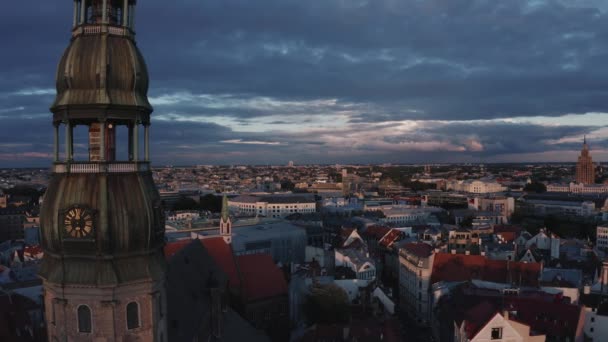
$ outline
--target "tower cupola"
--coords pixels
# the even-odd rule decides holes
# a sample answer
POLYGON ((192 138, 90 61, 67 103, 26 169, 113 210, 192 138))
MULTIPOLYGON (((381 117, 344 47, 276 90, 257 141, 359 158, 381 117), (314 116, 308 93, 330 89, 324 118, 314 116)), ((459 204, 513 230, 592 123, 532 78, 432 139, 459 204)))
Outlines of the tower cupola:
POLYGON ((166 341, 165 296, 164 219, 159 193, 154 183, 150 167, 150 146, 149 131, 152 108, 147 99, 148 73, 144 60, 136 44, 134 30, 135 0, 74 0, 73 25, 70 42, 59 63, 56 75, 57 95, 51 108, 54 131, 54 159, 51 176, 40 215, 41 239, 44 255, 39 274, 43 281, 49 340, 56 341, 166 341))

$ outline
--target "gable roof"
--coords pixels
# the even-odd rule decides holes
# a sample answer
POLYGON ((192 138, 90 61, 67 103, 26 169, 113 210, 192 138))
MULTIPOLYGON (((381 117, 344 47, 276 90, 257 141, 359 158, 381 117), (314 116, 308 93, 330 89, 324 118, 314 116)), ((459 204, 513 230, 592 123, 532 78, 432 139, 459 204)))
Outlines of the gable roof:
POLYGON ((272 258, 269 254, 254 254, 250 255, 242 255, 237 257, 237 261, 241 275, 242 287, 242 296, 245 301, 252 301, 279 296, 287 295, 287 283, 281 270, 277 267, 272 258))
POLYGON ((176 254, 194 241, 196 241, 204 246, 207 252, 212 258, 215 263, 224 273, 227 277, 229 286, 232 290, 238 290, 240 287, 240 279, 237 268, 236 261, 231 245, 227 244, 222 237, 211 237, 213 238, 199 239, 188 239, 167 243, 164 248, 165 256, 168 261, 176 254))
POLYGON ((404 234, 404 233, 396 229, 391 229, 380 239, 379 244, 387 248, 389 247, 399 240, 404 234))
POLYGON ((240 287, 241 281, 238 273, 236 261, 231 245, 226 243, 222 237, 214 237, 200 240, 221 270, 227 275, 229 282, 229 287, 234 290, 236 290, 240 287))
POLYGON ((413 243, 408 243, 403 246, 403 250, 404 249, 409 253, 416 255, 417 257, 421 257, 425 258, 430 256, 434 250, 433 247, 425 243, 419 242, 415 242, 413 243))
POLYGON ((468 255, 441 253, 436 253, 434 259, 431 281, 432 284, 440 281, 453 282, 466 281, 474 279, 482 280, 499 283, 512 283, 527 286, 538 286, 538 281, 541 268, 541 265, 537 263, 526 263, 498 260, 490 260, 483 256, 479 255, 468 255))

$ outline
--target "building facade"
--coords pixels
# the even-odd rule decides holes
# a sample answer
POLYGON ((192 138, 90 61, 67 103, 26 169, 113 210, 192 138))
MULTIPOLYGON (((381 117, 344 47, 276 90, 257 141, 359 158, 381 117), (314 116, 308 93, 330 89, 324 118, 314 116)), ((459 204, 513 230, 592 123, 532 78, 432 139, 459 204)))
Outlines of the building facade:
POLYGON ((431 319, 431 300, 429 294, 429 290, 431 283, 431 275, 433 267, 434 251, 432 247, 424 243, 409 243, 399 250, 399 292, 400 306, 402 311, 419 324, 423 326, 429 326, 431 319))
POLYGON ((242 214, 254 216, 261 216, 275 218, 283 218, 296 213, 312 213, 316 212, 316 202, 313 197, 299 195, 265 196, 251 196, 243 195, 229 200, 228 205, 235 212, 242 214))
POLYGON ((152 341, 167 342, 164 240, 164 221, 159 194, 154 184, 149 161, 149 127, 152 108, 147 100, 148 76, 145 62, 136 45, 133 20, 135 13, 136 0, 75 0, 70 44, 61 59, 56 76, 57 96, 52 106, 54 133, 54 163, 40 218, 44 256, 39 273, 43 283, 48 337, 50 341, 152 341), (75 153, 74 131, 80 129, 88 131, 88 157, 80 161, 81 153, 75 153), (128 130, 128 141, 118 141, 116 132, 119 128, 128 130), (65 152, 59 153, 59 130, 63 130, 65 152), (117 147, 123 143, 127 147, 127 156, 117 156, 117 147))
POLYGON ((589 148, 587 144, 585 138, 582 150, 577 162, 576 169, 576 182, 584 184, 591 184, 595 183, 595 166, 592 160, 592 158, 589 152, 589 148))
POLYGON ((493 180, 485 179, 480 179, 476 180, 450 180, 446 181, 446 190, 450 190, 463 192, 480 194, 491 193, 495 193, 505 191, 507 188, 501 184, 493 180))
POLYGON ((562 192, 578 194, 604 194, 608 193, 608 184, 592 184, 576 183, 572 182, 568 184, 547 184, 547 192, 562 192))
POLYGON ((597 225, 596 238, 596 244, 598 248, 604 249, 608 249, 608 224, 597 225))

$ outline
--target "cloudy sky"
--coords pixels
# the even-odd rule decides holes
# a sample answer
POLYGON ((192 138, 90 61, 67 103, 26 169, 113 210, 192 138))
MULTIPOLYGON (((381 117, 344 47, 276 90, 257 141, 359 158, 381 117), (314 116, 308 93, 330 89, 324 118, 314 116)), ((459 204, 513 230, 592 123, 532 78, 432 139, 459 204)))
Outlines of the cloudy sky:
MULTIPOLYGON (((145 56, 151 76, 150 100, 154 107, 152 132, 152 157, 157 164, 283 164, 290 160, 299 163, 366 163, 574 161, 586 133, 596 161, 608 160, 608 2, 599 0, 353 0, 141 0, 136 19, 139 46, 145 56)), ((54 73, 61 54, 69 43, 72 9, 72 0, 12 2, 0 24, 0 146, 0 167, 49 165, 52 137, 49 108, 54 96, 54 73)))

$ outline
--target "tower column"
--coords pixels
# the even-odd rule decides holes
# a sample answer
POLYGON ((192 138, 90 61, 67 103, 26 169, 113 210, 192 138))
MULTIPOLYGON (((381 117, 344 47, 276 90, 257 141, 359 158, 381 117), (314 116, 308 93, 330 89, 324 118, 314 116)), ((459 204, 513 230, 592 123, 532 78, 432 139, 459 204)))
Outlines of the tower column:
POLYGON ((58 162, 59 160, 59 125, 58 123, 54 123, 54 162, 58 162))
POLYGON ((130 0, 123 0, 123 10, 122 15, 123 17, 122 22, 122 26, 127 27, 128 25, 128 1, 130 0))
POLYGON ((144 124, 144 141, 145 161, 148 162, 150 161, 150 157, 149 140, 149 123, 145 123, 147 124, 144 124))
POLYGON ((78 23, 78 0, 74 0, 73 19, 73 27, 76 27, 78 23))
POLYGON ((138 162, 139 160, 139 122, 136 121, 133 128, 133 161, 138 162))
POLYGON ((130 22, 129 24, 132 30, 134 30, 135 14, 135 6, 133 5, 131 5, 129 11, 130 18, 130 22))
POLYGON ((86 22, 86 0, 81 0, 80 3, 81 9, 80 7, 81 12, 80 17, 80 24, 85 24, 86 22))
POLYGON ((65 161, 71 161, 72 159, 72 129, 71 124, 69 121, 65 121, 65 161))
POLYGON ((101 162, 105 162, 106 158, 106 124, 105 120, 101 120, 100 129, 100 155, 99 157, 101 162))
POLYGON ((133 160, 133 125, 134 124, 130 123, 128 125, 128 160, 131 161, 133 160))
POLYGON ((103 24, 107 24, 108 23, 107 10, 107 0, 103 0, 102 7, 102 22, 103 24))

